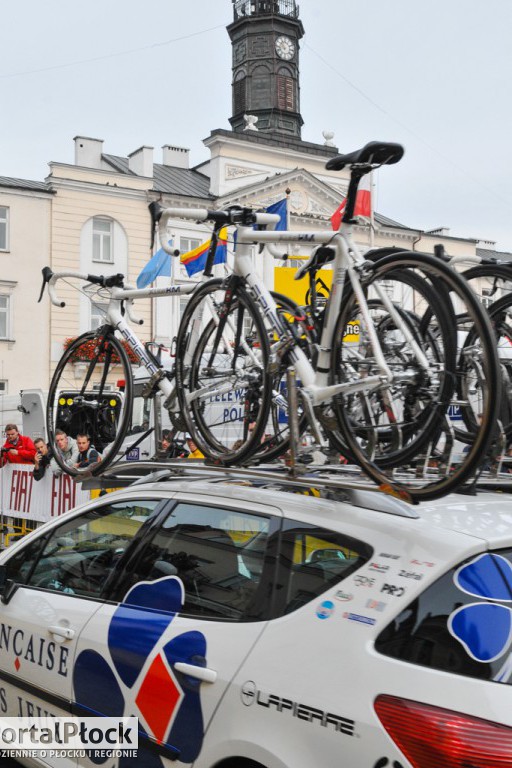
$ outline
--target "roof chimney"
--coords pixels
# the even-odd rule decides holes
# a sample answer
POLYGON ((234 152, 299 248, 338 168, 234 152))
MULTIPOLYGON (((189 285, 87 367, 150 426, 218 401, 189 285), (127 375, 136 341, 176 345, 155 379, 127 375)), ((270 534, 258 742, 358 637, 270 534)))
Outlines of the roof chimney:
POLYGON ((143 146, 128 155, 129 163, 129 170, 139 176, 145 176, 143 177, 153 178, 153 147, 143 146))
POLYGON ((103 140, 85 137, 77 136, 74 138, 75 146, 75 165, 85 167, 98 169, 102 167, 102 162, 103 140))
POLYGON ((170 166, 182 168, 189 168, 189 154, 190 150, 185 148, 170 146, 172 145, 165 145, 162 147, 163 155, 163 164, 166 166, 170 166))
POLYGON ((432 235, 445 236, 449 236, 450 228, 445 226, 441 226, 434 229, 428 230, 425 231, 425 234, 432 235))

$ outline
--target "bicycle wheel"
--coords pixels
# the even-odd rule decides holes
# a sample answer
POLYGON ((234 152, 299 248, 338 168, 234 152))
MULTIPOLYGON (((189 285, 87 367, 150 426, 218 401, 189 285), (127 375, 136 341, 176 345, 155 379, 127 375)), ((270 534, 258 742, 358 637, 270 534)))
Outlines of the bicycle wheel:
POLYGON ((105 327, 95 332, 87 332, 76 338, 65 351, 56 368, 50 385, 47 407, 47 428, 48 438, 57 462, 63 471, 71 475, 90 473, 98 475, 114 460, 126 434, 131 416, 132 392, 132 374, 127 354, 121 343, 113 334, 113 328, 105 327), (101 458, 95 465, 82 469, 67 465, 57 448, 55 436, 57 430, 61 430, 74 440, 78 434, 87 434, 101 458), (124 381, 124 391, 119 391, 118 380, 124 381))
MULTIPOLYGON (((445 307, 449 303, 440 285, 434 286, 411 270, 395 269, 386 272, 385 278, 374 278, 365 288, 368 307, 382 352, 393 375, 391 386, 374 388, 371 392, 363 391, 345 398, 344 407, 358 436, 375 462, 382 468, 396 467, 411 461, 426 444, 432 432, 443 418, 454 390, 455 374, 455 337, 452 314, 445 307), (431 325, 420 332, 420 319, 414 309, 428 304, 431 309, 431 325), (374 298, 378 285, 385 290, 398 317, 391 317, 381 298, 374 298), (414 345, 424 356, 418 359, 414 345)), ((359 305, 351 291, 345 295, 336 333, 338 347, 337 380, 359 379, 378 372, 378 366, 359 305)), ((343 437, 335 431, 332 439, 346 458, 353 459, 349 448, 343 445, 343 437)))
MULTIPOLYGON (((459 335, 462 345, 460 352, 460 365, 467 375, 458 379, 458 395, 463 404, 460 408, 460 418, 455 427, 455 437, 465 443, 471 443, 480 417, 482 392, 480 371, 478 361, 474 354, 475 337, 474 330, 465 316, 460 316, 458 320, 459 324, 459 335)), ((504 296, 486 309, 493 327, 502 383, 499 414, 500 429, 504 433, 507 445, 512 440, 512 294, 504 296)))
POLYGON ((510 294, 512 287, 512 265, 500 263, 484 263, 470 268, 462 272, 462 274, 483 305, 488 309, 496 302, 510 294))
POLYGON ((271 403, 272 377, 269 368, 269 341, 263 320, 252 299, 237 281, 214 279, 200 286, 192 296, 185 309, 177 336, 176 380, 181 409, 190 431, 199 448, 207 458, 227 465, 245 460, 259 448, 266 427, 271 403))
MULTIPOLYGON (((390 317, 385 322, 396 338, 385 352, 387 362, 393 376, 392 381, 358 396, 367 404, 356 419, 349 398, 337 395, 333 405, 342 434, 351 454, 367 473, 379 483, 397 482, 415 500, 436 498, 452 491, 474 474, 490 446, 495 429, 498 405, 496 393, 499 388, 499 369, 492 329, 488 318, 464 279, 434 257, 422 254, 403 252, 379 258, 368 276, 362 280, 367 297, 380 288, 380 296, 387 285, 409 273, 420 298, 415 314, 420 315, 435 292, 440 297, 430 308, 430 320, 425 328, 418 322, 416 339, 429 365, 421 363, 413 346, 405 337, 406 324, 390 317), (481 374, 481 419, 468 452, 454 460, 453 453, 441 467, 435 460, 428 462, 420 474, 418 454, 428 442, 439 448, 449 432, 446 417, 449 407, 458 402, 457 378, 466 374, 457 366, 455 306, 462 306, 474 329, 475 339, 474 348, 481 374), (381 401, 389 423, 382 424, 374 415, 374 403, 381 401), (399 474, 395 471, 393 478, 386 468, 395 465, 398 455, 404 463, 399 474), (406 409, 412 405, 413 419, 405 419, 406 409), (391 443, 388 436, 398 431, 399 440, 391 443)), ((360 309, 353 295, 340 314, 336 328, 332 365, 334 382, 350 381, 353 377, 380 374, 373 349, 363 337, 364 348, 357 350, 356 364, 343 338, 346 325, 360 309)))

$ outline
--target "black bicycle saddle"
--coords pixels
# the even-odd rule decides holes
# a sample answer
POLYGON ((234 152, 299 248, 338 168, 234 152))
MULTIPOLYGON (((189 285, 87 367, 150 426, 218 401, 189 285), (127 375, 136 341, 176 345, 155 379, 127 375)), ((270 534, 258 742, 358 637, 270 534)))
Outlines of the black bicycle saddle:
POLYGON ((327 170, 340 170, 348 166, 369 164, 373 167, 378 166, 397 163, 403 156, 404 150, 403 146, 397 143, 380 142, 375 141, 367 143, 363 148, 347 154, 338 155, 328 160, 325 166, 327 170))

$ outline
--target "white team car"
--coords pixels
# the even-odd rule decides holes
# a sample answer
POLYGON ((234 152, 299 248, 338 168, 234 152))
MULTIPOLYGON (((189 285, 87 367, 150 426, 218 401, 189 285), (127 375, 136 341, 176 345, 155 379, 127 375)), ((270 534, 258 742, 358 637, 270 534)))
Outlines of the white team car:
POLYGON ((253 474, 241 480, 218 475, 138 483, 97 499, 44 526, 0 555, 0 716, 137 716, 140 730, 138 757, 68 756, 22 759, 22 765, 59 767, 160 768, 181 765, 208 768, 482 768, 512 766, 512 507, 509 494, 491 492, 455 496, 414 507, 374 492, 330 488, 321 499, 313 476, 309 490, 253 474))

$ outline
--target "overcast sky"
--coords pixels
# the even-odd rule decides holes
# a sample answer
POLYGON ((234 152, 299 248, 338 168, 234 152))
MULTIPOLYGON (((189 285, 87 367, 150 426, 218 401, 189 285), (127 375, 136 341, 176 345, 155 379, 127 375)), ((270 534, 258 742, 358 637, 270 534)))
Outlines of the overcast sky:
MULTIPOLYGON (((499 249, 512 251, 512 106, 510 97, 512 70, 512 0, 356 0, 300 0, 300 14, 305 30, 300 51, 302 139, 323 144, 322 130, 333 130, 339 151, 349 152, 373 139, 403 142, 407 152, 399 165, 379 171, 376 210, 409 226, 424 229, 449 226, 451 235, 496 240, 499 249)), ((215 128, 231 128, 231 46, 225 27, 232 19, 232 0, 25 0, 19 3, 3 0, 0 29, 0 175, 43 180, 51 160, 73 163, 74 135, 103 138, 106 153, 126 155, 143 144, 155 147, 155 160, 160 161, 160 147, 166 143, 190 148, 193 165, 209 158, 202 141, 215 128)))

